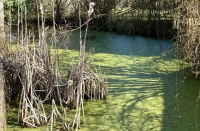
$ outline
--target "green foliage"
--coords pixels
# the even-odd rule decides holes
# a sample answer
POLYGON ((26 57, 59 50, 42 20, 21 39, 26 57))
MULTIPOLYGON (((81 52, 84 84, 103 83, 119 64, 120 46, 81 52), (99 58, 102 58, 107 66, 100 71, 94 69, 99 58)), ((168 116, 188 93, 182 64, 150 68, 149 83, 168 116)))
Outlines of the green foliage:
POLYGON ((26 14, 27 13, 31 13, 33 10, 33 6, 32 8, 31 3, 34 1, 32 0, 4 0, 4 12, 5 20, 9 20, 8 19, 11 12, 12 16, 16 16, 17 17, 18 12, 18 8, 19 6, 19 10, 24 10, 26 6, 27 10, 26 14))

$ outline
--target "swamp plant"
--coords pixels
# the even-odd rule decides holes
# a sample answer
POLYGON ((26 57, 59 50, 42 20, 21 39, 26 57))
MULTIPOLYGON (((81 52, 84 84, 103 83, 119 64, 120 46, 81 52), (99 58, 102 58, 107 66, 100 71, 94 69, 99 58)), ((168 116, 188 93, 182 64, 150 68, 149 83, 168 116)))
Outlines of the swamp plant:
MULTIPOLYGON (((16 46, 15 45, 16 50, 12 50, 12 45, 8 46, 9 50, 4 54, 5 58, 3 61, 6 74, 7 97, 8 105, 14 96, 18 96, 19 103, 18 118, 18 123, 25 127, 36 127, 50 124, 50 130, 60 129, 69 130, 72 128, 76 129, 80 128, 80 124, 84 122, 84 98, 95 100, 105 99, 108 94, 105 75, 100 72, 93 71, 90 67, 90 56, 92 52, 89 52, 86 58, 85 51, 88 24, 92 16, 94 3, 90 2, 90 7, 88 13, 88 21, 86 24, 86 32, 82 41, 81 27, 82 27, 80 15, 80 8, 79 6, 80 34, 80 49, 78 63, 72 63, 70 69, 68 70, 68 74, 61 74, 59 64, 60 62, 58 50, 60 43, 58 43, 58 39, 62 34, 56 30, 55 13, 54 6, 55 8, 54 1, 52 1, 53 26, 51 43, 51 48, 49 48, 46 37, 48 27, 45 26, 45 10, 39 0, 36 0, 37 5, 38 29, 38 41, 35 40, 35 34, 28 29, 26 9, 27 11, 26 4, 24 9, 18 9, 18 38, 16 46), (66 113, 72 104, 76 112, 72 121, 66 121, 66 113), (44 105, 46 103, 52 103, 52 109, 50 113, 46 112, 44 105), (61 121, 61 126, 57 127, 54 127, 54 121, 59 118, 61 121)), ((71 30, 61 32, 65 35, 70 35, 71 30)))

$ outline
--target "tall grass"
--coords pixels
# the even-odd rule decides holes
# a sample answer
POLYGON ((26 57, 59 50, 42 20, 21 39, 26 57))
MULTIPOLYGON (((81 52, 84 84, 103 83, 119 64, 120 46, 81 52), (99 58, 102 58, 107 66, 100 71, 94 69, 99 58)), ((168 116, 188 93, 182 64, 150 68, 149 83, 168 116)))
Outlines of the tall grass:
MULTIPOLYGON (((87 96, 88 99, 95 100, 105 99, 107 95, 107 87, 105 77, 101 72, 95 72, 91 70, 89 61, 92 50, 86 57, 85 52, 87 30, 82 41, 81 27, 82 27, 80 14, 79 12, 80 28, 80 55, 77 63, 72 62, 71 66, 66 74, 61 74, 60 61, 60 56, 58 50, 63 43, 59 43, 58 39, 63 35, 70 35, 71 31, 64 30, 60 31, 56 31, 55 10, 55 1, 53 0, 51 4, 53 17, 53 29, 51 33, 51 47, 48 46, 47 37, 46 38, 48 28, 45 24, 45 9, 39 0, 36 0, 37 7, 38 31, 37 37, 28 27, 27 18, 27 11, 26 2, 18 3, 18 25, 17 43, 14 48, 15 50, 12 49, 12 45, 11 41, 8 52, 4 54, 5 58, 3 61, 4 65, 4 69, 6 72, 6 86, 8 87, 7 96, 8 105, 12 100, 13 96, 18 96, 17 102, 19 102, 18 123, 24 127, 34 127, 34 128, 48 124, 50 125, 50 130, 55 130, 59 129, 70 130, 71 128, 78 129, 84 121, 84 96, 87 96), (72 121, 66 121, 67 118, 66 113, 70 108, 74 108, 76 112, 72 121), (50 113, 45 110, 44 103, 51 103, 52 107, 50 113), (55 121, 59 119, 60 123, 60 126, 55 126, 55 121), (19 8, 19 7, 23 6, 23 8, 19 8), (38 36, 38 42, 36 39, 38 36)), ((93 9, 94 3, 90 3, 90 7, 88 13, 88 22, 86 23, 87 29, 91 14, 93 13, 93 9)), ((10 18, 10 27, 12 27, 11 22, 10 18)), ((10 28, 10 35, 12 30, 10 28)))

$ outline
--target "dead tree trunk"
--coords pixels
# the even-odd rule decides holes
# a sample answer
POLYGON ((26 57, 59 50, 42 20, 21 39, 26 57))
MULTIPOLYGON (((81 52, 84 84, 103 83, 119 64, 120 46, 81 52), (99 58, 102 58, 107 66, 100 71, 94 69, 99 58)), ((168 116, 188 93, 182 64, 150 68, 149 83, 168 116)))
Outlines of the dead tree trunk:
POLYGON ((3 6, 4 8, 3 0, 0 0, 0 130, 2 131, 6 131, 6 106, 5 91, 4 73, 3 70, 3 65, 2 61, 3 57, 2 51, 3 53, 4 37, 5 37, 4 32, 4 10, 3 6))

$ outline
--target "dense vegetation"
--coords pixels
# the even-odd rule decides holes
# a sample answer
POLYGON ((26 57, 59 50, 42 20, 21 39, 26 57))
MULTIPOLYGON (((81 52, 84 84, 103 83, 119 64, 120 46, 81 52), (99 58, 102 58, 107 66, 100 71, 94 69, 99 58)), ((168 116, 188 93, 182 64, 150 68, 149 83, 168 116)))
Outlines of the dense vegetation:
POLYGON ((191 68, 191 70, 195 75, 196 73, 196 78, 200 73, 200 48, 199 46, 200 42, 200 28, 199 24, 200 24, 199 20, 200 16, 199 11, 200 7, 200 3, 198 0, 194 0, 192 1, 185 1, 180 2, 178 7, 175 9, 176 13, 174 17, 174 25, 175 27, 178 31, 176 36, 175 49, 176 47, 177 57, 181 59, 182 59, 190 64, 191 68))
MULTIPOLYGON (((170 0, 166 1, 156 0, 148 0, 144 1, 136 0, 132 1, 124 0, 94 0, 95 4, 95 10, 92 21, 90 23, 90 28, 98 30, 104 30, 126 34, 139 34, 149 36, 164 38, 172 38, 173 34, 174 34, 173 29, 173 17, 174 9, 177 4, 170 0)), ((81 16, 83 21, 86 21, 87 17, 87 11, 89 2, 90 1, 86 0, 79 2, 72 0, 55 0, 55 14, 57 26, 64 28, 74 27, 78 26, 78 8, 80 5, 81 11, 81 16)), ((46 23, 53 25, 52 24, 52 17, 51 8, 52 4, 50 0, 34 1, 28 0, 24 1, 26 5, 27 9, 27 18, 30 23, 37 21, 37 2, 41 2, 43 4, 44 8, 46 23)), ((17 17, 17 2, 15 1, 11 2, 6 0, 5 12, 8 21, 9 10, 11 10, 12 16, 12 20, 16 23, 18 18, 17 17)), ((20 3, 20 9, 23 8, 23 3, 20 3)))
MULTIPOLYGON (((90 64, 92 61, 89 57, 93 50, 91 49, 86 58, 85 49, 87 31, 83 39, 80 33, 80 48, 78 60, 72 61, 70 68, 66 61, 62 61, 64 64, 60 67, 60 60, 67 56, 65 49, 63 55, 60 59, 59 46, 61 44, 58 39, 61 35, 70 36, 70 31, 57 32, 56 27, 57 25, 55 21, 55 11, 52 7, 52 26, 50 42, 47 42, 47 33, 45 23, 45 13, 44 6, 37 1, 36 2, 38 26, 33 26, 33 28, 37 27, 37 34, 35 34, 34 30, 30 30, 29 20, 28 15, 29 15, 27 1, 23 1, 17 2, 17 16, 12 17, 12 14, 16 12, 11 10, 16 7, 16 3, 8 3, 10 6, 7 17, 8 27, 6 32, 10 40, 12 35, 13 19, 16 20, 17 28, 17 38, 16 43, 9 41, 4 44, 4 52, 1 53, 4 58, 2 61, 5 72, 7 110, 9 110, 9 105, 13 99, 17 99, 18 109, 18 124, 24 127, 39 127, 47 124, 51 124, 51 130, 68 130, 80 128, 80 124, 85 122, 84 113, 84 106, 83 104, 84 98, 92 101, 97 100, 106 99, 107 95, 106 75, 102 73, 100 68, 97 70, 93 65, 94 71, 92 70, 90 64), (69 118, 67 122, 66 112, 73 109, 74 109, 74 116, 69 118), (52 109, 46 109, 46 103, 52 103, 52 109), (59 120, 59 126, 54 122, 59 120), (49 43, 51 43, 51 47, 49 47, 49 43), (60 68, 63 68, 62 73, 60 68), (37 39, 35 42, 35 35, 37 39)), ((92 1, 88 10, 87 20, 89 21, 94 10, 93 8, 94 4, 92 1)), ((66 46, 66 43, 62 43, 62 47, 66 46)), ((85 25, 88 30, 88 21, 85 25)), ((51 7, 55 6, 53 1, 51 7)), ((79 14, 79 20, 80 19, 80 13, 79 14)), ((80 12, 80 7, 78 11, 80 12)), ((30 4, 32 4, 29 0, 30 4)))

